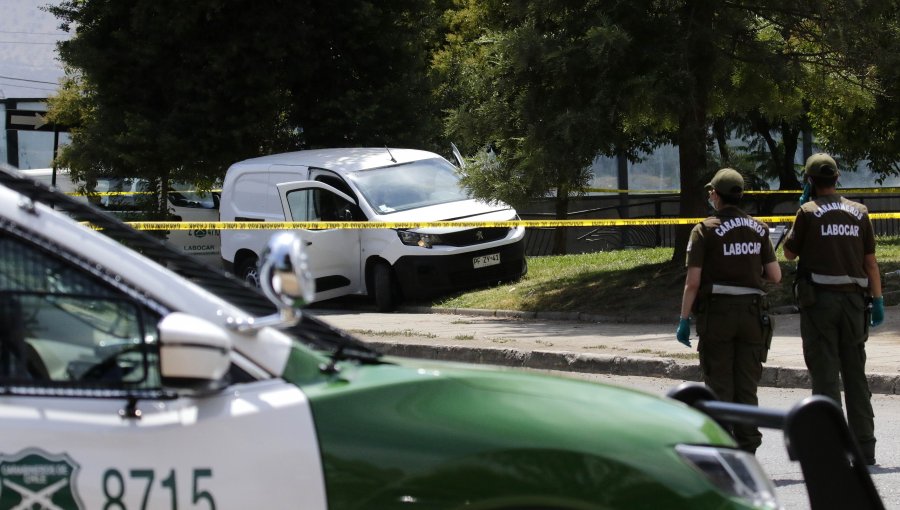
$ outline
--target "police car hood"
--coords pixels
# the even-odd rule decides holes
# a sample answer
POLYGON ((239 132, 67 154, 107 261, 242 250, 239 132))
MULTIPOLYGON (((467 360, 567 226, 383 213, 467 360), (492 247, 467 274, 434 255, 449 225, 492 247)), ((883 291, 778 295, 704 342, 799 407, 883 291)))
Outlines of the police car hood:
POLYGON ((472 429, 470 433, 491 436, 491 441, 504 443, 515 437, 517 443, 525 439, 538 441, 539 446, 578 450, 587 448, 605 456, 621 457, 621 462, 628 462, 642 450, 668 450, 677 443, 734 445, 733 440, 707 416, 676 401, 624 388, 585 381, 526 372, 522 370, 405 358, 384 357, 385 364, 348 367, 341 372, 345 385, 308 393, 314 410, 335 406, 336 418, 344 423, 354 420, 350 416, 359 405, 360 420, 374 428, 381 419, 394 424, 403 423, 420 434, 422 428, 437 427, 472 429))
MULTIPOLYGON (((611 386, 534 374, 521 371, 389 357, 380 365, 345 364, 340 371, 340 384, 323 384, 304 387, 315 419, 331 500, 352 500, 350 489, 366 483, 377 496, 345 506, 356 508, 377 508, 406 494, 428 493, 426 486, 454 492, 483 483, 498 487, 510 478, 524 477, 513 485, 524 490, 545 482, 553 485, 561 472, 583 472, 582 485, 565 488, 565 494, 587 487, 626 497, 638 487, 653 491, 667 485, 669 490, 702 493, 710 490, 709 483, 686 466, 673 447, 679 444, 734 444, 730 437, 708 417, 678 402, 611 386), (452 485, 463 473, 477 473, 458 488, 452 485), (601 489, 594 484, 603 478, 601 489)), ((440 494, 431 494, 433 500, 440 501, 440 494)), ((423 508, 444 506, 423 504, 423 508)))

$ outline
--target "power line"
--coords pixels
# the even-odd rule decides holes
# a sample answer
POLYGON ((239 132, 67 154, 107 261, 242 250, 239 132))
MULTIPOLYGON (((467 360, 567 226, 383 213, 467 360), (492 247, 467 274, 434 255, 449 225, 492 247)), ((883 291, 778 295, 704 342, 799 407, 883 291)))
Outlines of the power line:
POLYGON ((54 82, 35 80, 12 77, 0 75, 0 79, 4 79, 18 81, 37 83, 47 84, 54 85, 58 85, 58 83, 54 82))
POLYGON ((56 42, 41 42, 19 41, 0 41, 0 44, 12 44, 35 45, 56 45, 56 42))
POLYGON ((65 32, 36 32, 14 31, 8 31, 0 30, 0 33, 5 34, 30 35, 50 35, 54 36, 69 35, 65 32))
POLYGON ((58 89, 53 89, 38 87, 23 85, 8 83, 4 83, 0 82, 0 85, 5 86, 9 88, 17 88, 37 90, 51 92, 56 92, 58 89))
POLYGON ((51 88, 33 86, 17 84, 15 83, 11 83, 0 81, 0 86, 8 88, 19 88, 37 90, 52 92, 57 92, 57 89, 49 89, 51 88))

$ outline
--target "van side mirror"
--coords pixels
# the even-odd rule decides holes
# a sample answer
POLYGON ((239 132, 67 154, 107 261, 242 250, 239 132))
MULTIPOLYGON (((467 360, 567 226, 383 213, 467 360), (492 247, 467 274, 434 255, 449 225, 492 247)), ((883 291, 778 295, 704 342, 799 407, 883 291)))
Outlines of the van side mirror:
POLYGON ((230 367, 231 340, 227 332, 220 327, 206 320, 180 312, 173 312, 162 319, 158 325, 159 339, 160 373, 164 385, 188 390, 206 391, 218 389, 224 384, 224 378, 230 367))
POLYGON ((451 142, 450 144, 453 155, 457 162, 458 166, 461 171, 465 171, 466 167, 465 161, 461 153, 455 144, 455 143, 451 142))

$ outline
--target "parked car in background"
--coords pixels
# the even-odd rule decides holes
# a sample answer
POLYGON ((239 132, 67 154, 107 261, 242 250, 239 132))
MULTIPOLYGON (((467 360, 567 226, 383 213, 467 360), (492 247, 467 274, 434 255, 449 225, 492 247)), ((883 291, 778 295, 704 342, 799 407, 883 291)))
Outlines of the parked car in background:
POLYGON ((448 509, 518 510, 546 508, 561 510, 663 508, 672 510, 777 509, 773 486, 753 455, 738 450, 729 434, 708 416, 677 401, 612 386, 505 369, 382 356, 359 341, 294 307, 312 285, 302 254, 304 242, 292 233, 280 233, 260 255, 262 293, 146 234, 128 228, 111 215, 0 169, 0 424, 0 507, 13 508, 99 509, 103 508, 190 509, 299 508, 308 509, 448 509))
MULTIPOLYGON (((234 163, 228 170, 223 184, 220 217, 222 221, 282 222, 287 221, 324 223, 337 221, 400 222, 457 221, 491 222, 517 220, 516 210, 504 203, 488 203, 470 198, 459 184, 458 168, 439 155, 422 150, 387 148, 336 148, 276 154, 234 163)), ((314 228, 301 231, 310 260, 310 269, 316 281, 315 301, 347 295, 371 295, 380 311, 390 311, 402 300, 518 279, 528 271, 524 253, 524 227, 487 227, 479 228, 370 228, 364 229, 314 228)), ((259 257, 271 230, 226 230, 222 232, 222 258, 226 269, 246 280, 257 284, 259 257)))
MULTIPOLYGON (((141 211, 147 207, 146 202, 148 187, 145 180, 133 178, 99 178, 95 189, 96 195, 89 199, 79 194, 77 183, 73 181, 66 169, 57 169, 55 177, 51 168, 19 170, 23 175, 48 185, 55 181, 55 186, 60 192, 79 197, 115 214, 125 221, 141 218, 141 211)), ((169 211, 174 221, 207 222, 218 222, 219 192, 200 192, 190 185, 173 181, 168 194, 169 211)), ((197 257, 209 265, 221 265, 219 229, 193 229, 191 230, 171 230, 166 233, 166 240, 183 253, 197 257)))
MULTIPOLYGON (((95 200, 97 205, 118 215, 123 219, 136 219, 147 206, 146 201, 149 191, 149 187, 146 180, 133 178, 98 178, 95 190, 99 195, 95 200)), ((167 193, 169 213, 173 221, 202 222, 217 222, 219 217, 219 191, 200 192, 192 185, 180 182, 172 182, 167 193)), ((166 240, 182 252, 199 258, 209 265, 221 265, 220 238, 220 230, 205 228, 204 229, 172 230, 167 232, 166 240)))

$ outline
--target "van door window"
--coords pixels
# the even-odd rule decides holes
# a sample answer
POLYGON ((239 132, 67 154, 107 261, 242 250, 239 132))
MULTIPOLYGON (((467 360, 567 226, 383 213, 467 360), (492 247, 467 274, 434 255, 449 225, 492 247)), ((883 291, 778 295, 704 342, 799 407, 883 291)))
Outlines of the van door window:
POLYGON ((331 192, 320 188, 307 188, 289 191, 286 195, 287 202, 291 215, 291 221, 305 222, 324 221, 353 221, 356 208, 354 204, 331 192))
POLYGON ((7 232, 0 232, 0 386, 11 384, 66 386, 76 385, 145 388, 159 387, 156 325, 159 317, 120 291, 74 264, 7 232))
POLYGON ((315 181, 324 183, 352 197, 354 196, 354 193, 348 184, 343 179, 324 170, 314 170, 311 174, 315 176, 315 181))

